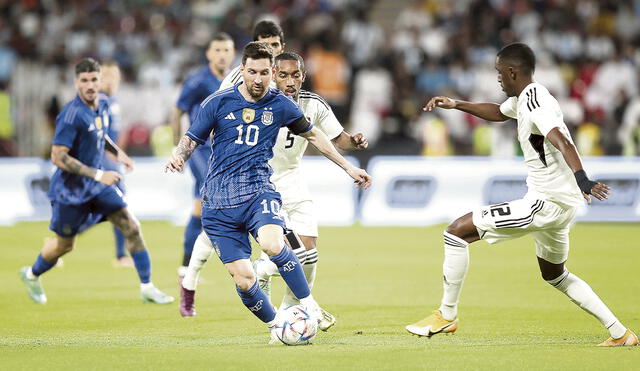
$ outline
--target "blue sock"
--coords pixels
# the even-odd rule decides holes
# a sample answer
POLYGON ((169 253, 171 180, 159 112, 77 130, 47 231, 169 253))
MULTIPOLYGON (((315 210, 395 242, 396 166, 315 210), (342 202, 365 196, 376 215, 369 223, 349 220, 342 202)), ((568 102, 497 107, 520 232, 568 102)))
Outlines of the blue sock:
POLYGON ((118 259, 123 257, 126 255, 125 250, 125 240, 124 236, 120 230, 115 227, 113 227, 116 246, 116 256, 118 259))
POLYGON ((246 291, 242 291, 239 287, 235 287, 244 305, 256 316, 265 323, 272 321, 276 317, 276 312, 265 293, 260 289, 256 281, 253 286, 246 291))
POLYGON ((150 283, 151 268, 151 264, 148 252, 146 249, 135 253, 131 253, 131 256, 134 261, 134 264, 139 276, 141 283, 150 283))
POLYGON ((36 259, 33 265, 32 266, 32 273, 36 276, 38 276, 44 273, 54 267, 57 261, 57 258, 54 262, 50 263, 45 261, 41 254, 39 254, 36 259))
POLYGON ((310 290, 301 265, 297 257, 289 247, 284 246, 281 252, 277 255, 270 257, 270 260, 277 266, 281 276, 296 297, 296 298, 301 299, 305 298, 310 295, 310 290))
POLYGON ((192 253, 195 242, 198 236, 202 230, 202 225, 200 217, 191 216, 191 217, 185 229, 183 247, 184 248, 183 261, 182 266, 188 266, 192 253))

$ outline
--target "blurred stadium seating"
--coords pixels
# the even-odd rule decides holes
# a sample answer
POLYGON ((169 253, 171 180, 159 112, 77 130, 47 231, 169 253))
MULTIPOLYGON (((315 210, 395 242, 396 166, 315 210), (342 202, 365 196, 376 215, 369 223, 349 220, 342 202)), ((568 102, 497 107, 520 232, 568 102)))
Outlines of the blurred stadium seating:
MULTIPOLYGON (((420 109, 427 98, 440 93, 470 100, 503 101, 493 68, 494 55, 502 45, 519 40, 531 45, 538 57, 537 77, 561 102, 565 118, 583 155, 637 155, 639 148, 640 100, 638 75, 640 60, 640 4, 636 1, 591 1, 427 0, 419 1, 384 0, 372 1, 338 0, 204 1, 168 0, 110 1, 14 0, 0 2, 0 154, 17 156, 46 156, 55 112, 73 93, 71 64, 88 55, 100 60, 115 59, 123 68, 125 81, 119 94, 125 128, 140 133, 143 125, 149 131, 166 123, 183 76, 205 61, 202 51, 212 33, 220 29, 232 35, 239 50, 251 37, 250 32, 255 21, 266 17, 278 20, 283 26, 288 49, 304 54, 311 74, 306 86, 325 96, 349 130, 366 132, 373 148, 360 156, 365 162, 371 155, 484 155, 509 156, 518 153, 513 125, 498 125, 488 129, 485 122, 456 111, 425 114, 420 109), (327 84, 325 63, 338 63, 340 73, 332 73, 333 83, 327 84)), ((149 140, 135 143, 136 153, 151 154, 158 145, 149 140)))

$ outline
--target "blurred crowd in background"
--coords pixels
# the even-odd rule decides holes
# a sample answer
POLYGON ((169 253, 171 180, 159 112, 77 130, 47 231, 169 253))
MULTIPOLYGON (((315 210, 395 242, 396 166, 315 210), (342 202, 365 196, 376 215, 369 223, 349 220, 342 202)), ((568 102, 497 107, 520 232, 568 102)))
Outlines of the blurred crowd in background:
POLYGON ((305 87, 326 98, 348 131, 366 133, 372 146, 365 155, 483 155, 510 156, 519 154, 514 122, 493 125, 458 111, 421 111, 428 98, 439 94, 472 101, 502 102, 505 98, 497 82, 494 66, 496 51, 515 40, 529 44, 537 54, 536 80, 546 86, 560 103, 576 144, 583 155, 640 155, 640 0, 545 0, 533 1, 515 0, 387 0, 367 1, 345 0, 278 0, 256 1, 224 0, 0 0, 0 154, 15 156, 45 156, 57 112, 74 94, 72 66, 83 57, 118 61, 125 79, 117 95, 121 105, 123 127, 122 144, 134 155, 164 155, 171 147, 170 131, 166 126, 184 77, 206 62, 204 50, 214 32, 223 31, 231 34, 239 51, 251 38, 254 23, 265 18, 280 22, 285 34, 286 49, 302 54, 309 70, 305 87))

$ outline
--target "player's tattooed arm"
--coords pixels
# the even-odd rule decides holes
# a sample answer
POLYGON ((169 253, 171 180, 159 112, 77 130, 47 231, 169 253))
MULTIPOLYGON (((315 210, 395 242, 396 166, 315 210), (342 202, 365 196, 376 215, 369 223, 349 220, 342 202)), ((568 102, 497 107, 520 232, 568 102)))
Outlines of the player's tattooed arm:
POLYGON ((171 157, 165 166, 165 172, 169 171, 173 172, 178 171, 182 171, 186 162, 191 156, 195 149, 199 144, 189 137, 185 135, 181 139, 177 146, 173 149, 171 157))
POLYGON ((134 161, 107 135, 105 138, 105 149, 115 155, 117 161, 125 165, 125 166, 128 171, 132 171, 134 166, 134 161))
POLYGON ((68 154, 70 149, 69 147, 58 145, 52 145, 51 158, 54 165, 67 172, 84 176, 90 178, 107 185, 112 185, 116 183, 120 180, 120 176, 117 172, 111 171, 105 171, 90 167, 68 154))
POLYGON ((551 130, 547 135, 547 139, 560 151, 567 164, 573 172, 578 186, 583 194, 583 197, 591 204, 591 195, 601 201, 607 199, 610 192, 610 187, 604 184, 590 180, 587 176, 576 148, 574 144, 556 127, 551 130))

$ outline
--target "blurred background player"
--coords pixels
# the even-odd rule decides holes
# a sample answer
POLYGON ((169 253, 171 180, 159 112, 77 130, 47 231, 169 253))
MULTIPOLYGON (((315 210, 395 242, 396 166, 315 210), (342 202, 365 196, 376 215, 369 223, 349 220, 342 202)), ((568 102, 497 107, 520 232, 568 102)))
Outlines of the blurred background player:
POLYGON ((203 145, 213 130, 212 159, 203 190, 203 226, 218 255, 235 282, 238 293, 244 305, 255 315, 270 327, 275 324, 276 312, 265 293, 259 287, 250 261, 251 249, 248 234, 253 236, 278 267, 281 275, 289 287, 316 319, 321 320, 320 309, 311 294, 299 261, 293 252, 284 242, 285 223, 280 215, 281 197, 269 180, 272 171, 266 162, 273 156, 273 148, 280 128, 286 126, 296 134, 304 136, 323 154, 344 169, 358 185, 367 188, 372 180, 364 170, 356 168, 341 156, 323 133, 308 122, 297 105, 275 89, 269 89, 273 71, 273 53, 264 43, 253 42, 244 47, 241 71, 244 83, 216 93, 202 103, 202 109, 194 124, 180 141, 166 167, 169 171, 181 171, 185 163, 198 145, 203 145))
POLYGON ((51 160, 58 168, 51 180, 49 192, 52 208, 50 229, 56 233, 56 239, 48 239, 31 267, 23 267, 20 271, 20 276, 28 291, 30 298, 38 304, 45 304, 47 300, 39 277, 54 266, 59 258, 73 249, 77 235, 96 223, 108 220, 121 230, 126 239, 127 248, 132 257, 141 282, 140 289, 142 301, 164 304, 173 302, 173 297, 168 296, 155 287, 151 281, 151 263, 137 219, 129 212, 120 192, 114 185, 122 179, 117 171, 102 170, 105 148, 113 153, 119 161, 132 170, 133 162, 106 134, 109 123, 109 106, 106 99, 100 99, 100 65, 93 59, 87 58, 80 61, 75 67, 75 86, 78 93, 73 100, 66 104, 56 119, 56 127, 51 152, 51 160))
POLYGON ((517 119, 518 136, 528 170, 527 184, 528 192, 523 199, 481 207, 461 217, 449 225, 444 233, 443 297, 440 308, 422 321, 406 326, 410 333, 423 336, 455 332, 458 326, 457 307, 469 260, 468 244, 482 239, 492 244, 532 234, 535 242, 537 259, 543 279, 568 297, 576 304, 599 320, 612 336, 599 346, 617 346, 638 345, 638 337, 620 322, 588 284, 565 268, 569 250, 569 229, 579 207, 584 205, 583 197, 591 204, 591 194, 598 200, 608 199, 609 186, 589 180, 567 128, 558 102, 544 86, 534 81, 535 55, 526 44, 514 43, 506 46, 498 53, 495 64, 499 82, 508 99, 500 105, 491 103, 471 103, 443 97, 432 98, 424 109, 429 111, 434 108, 457 109, 494 122, 502 122, 510 118, 517 119))
MULTIPOLYGON (((272 49, 274 57, 275 57, 282 53, 285 47, 284 34, 281 27, 275 22, 268 20, 259 21, 254 27, 253 32, 253 41, 257 41, 265 43, 272 49)), ((242 79, 241 70, 241 64, 229 72, 220 85, 219 90, 223 90, 240 83, 242 79)), ((274 83, 270 86, 275 88, 274 83)))
MULTIPOLYGON (((190 125, 194 122, 200 107, 200 103, 211 94, 217 91, 235 56, 234 42, 227 33, 218 33, 212 39, 206 52, 206 57, 210 64, 200 68, 185 80, 178 100, 172 112, 171 124, 174 135, 174 144, 177 144, 182 134, 181 125, 181 119, 184 114, 188 113, 190 125)), ((193 211, 185 230, 183 241, 183 261, 178 273, 181 280, 183 278, 190 260, 195 240, 202 230, 201 217, 201 202, 200 189, 206 176, 207 166, 211 153, 211 147, 207 144, 198 147, 189 162, 191 173, 194 179, 194 196, 193 211)))
MULTIPOLYGON (((104 94, 109 106, 109 124, 107 128, 107 134, 112 141, 121 147, 120 139, 121 121, 121 109, 116 96, 121 80, 121 71, 116 61, 106 61, 101 64, 101 86, 100 91, 104 94)), ((113 226, 113 231, 115 239, 116 251, 116 258, 114 262, 114 266, 129 267, 133 267, 133 261, 126 255, 125 246, 125 240, 124 236, 117 227, 113 226)), ((124 196, 125 190, 124 179, 122 165, 118 163, 116 158, 110 151, 105 151, 105 155, 103 169, 118 172, 121 176, 120 180, 115 185, 124 196)))

